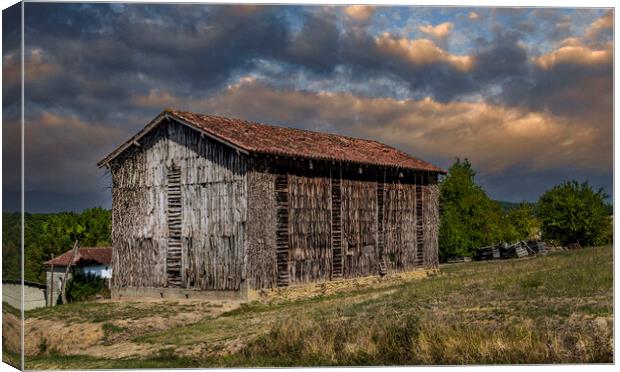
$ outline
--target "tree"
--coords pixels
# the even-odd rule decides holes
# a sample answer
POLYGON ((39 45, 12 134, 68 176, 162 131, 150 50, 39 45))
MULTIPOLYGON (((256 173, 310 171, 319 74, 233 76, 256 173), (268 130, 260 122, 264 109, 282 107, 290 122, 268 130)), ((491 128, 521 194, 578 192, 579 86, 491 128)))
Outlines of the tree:
MULTIPOLYGON (((43 263, 53 257, 70 250, 78 233, 81 246, 104 246, 110 244, 111 219, 111 211, 98 207, 85 210, 81 213, 69 212, 63 212, 51 214, 37 214, 25 213, 24 256, 24 273, 25 279, 30 281, 44 283, 46 279, 43 263)), ((20 238, 21 215, 17 213, 3 213, 3 258, 7 258, 3 263, 3 277, 21 277, 20 266, 13 262, 19 263, 21 250, 19 236, 20 238)))
POLYGON ((503 239, 502 218, 502 211, 500 205, 489 198, 481 187, 475 183, 475 172, 467 159, 462 160, 458 159, 449 169, 448 174, 440 183, 440 205, 442 210, 439 237, 439 253, 442 260, 452 256, 471 256, 478 247, 499 242, 503 239))
POLYGON ((518 207, 508 210, 505 217, 506 221, 506 237, 504 240, 511 242, 518 240, 533 239, 540 229, 540 224, 535 215, 535 210, 531 203, 520 203, 518 207))
POLYGON ((21 215, 18 213, 3 213, 2 220, 2 279, 20 279, 22 275, 21 270, 22 251, 21 250, 21 215))
POLYGON ((568 181, 549 190, 542 195, 538 203, 537 214, 541 222, 541 228, 544 239, 555 240, 564 245, 577 242, 583 245, 597 245, 606 243, 606 230, 610 222, 606 206, 604 201, 607 197, 601 188, 596 193, 587 182, 568 181))

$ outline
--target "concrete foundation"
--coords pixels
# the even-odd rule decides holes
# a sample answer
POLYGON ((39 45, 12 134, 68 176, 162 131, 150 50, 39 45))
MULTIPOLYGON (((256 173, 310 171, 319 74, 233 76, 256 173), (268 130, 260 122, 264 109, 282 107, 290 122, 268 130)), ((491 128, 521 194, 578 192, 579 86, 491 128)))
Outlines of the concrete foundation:
POLYGON ((112 299, 120 300, 129 299, 151 298, 172 299, 193 299, 212 300, 217 301, 221 300, 248 301, 250 296, 246 285, 242 285, 242 289, 237 291, 217 290, 200 290, 176 288, 131 287, 119 288, 111 288, 111 295, 112 299))

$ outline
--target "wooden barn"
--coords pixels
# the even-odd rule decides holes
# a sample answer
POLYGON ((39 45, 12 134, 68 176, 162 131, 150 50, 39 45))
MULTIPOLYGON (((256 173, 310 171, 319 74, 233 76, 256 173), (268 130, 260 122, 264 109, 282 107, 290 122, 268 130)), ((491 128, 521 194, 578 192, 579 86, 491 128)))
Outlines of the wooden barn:
POLYGON ((97 164, 110 170, 112 181, 113 296, 209 297, 245 297, 250 290, 379 274, 436 266, 438 262, 438 177, 444 170, 379 142, 342 136, 254 123, 242 120, 166 109, 139 132, 97 164))

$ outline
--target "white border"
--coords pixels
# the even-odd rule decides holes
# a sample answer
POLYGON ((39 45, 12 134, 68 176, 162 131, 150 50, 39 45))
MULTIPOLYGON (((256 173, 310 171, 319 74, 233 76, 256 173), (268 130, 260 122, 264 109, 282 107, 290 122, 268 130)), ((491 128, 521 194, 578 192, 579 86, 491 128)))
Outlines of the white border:
MULTIPOLYGON (((589 8, 608 8, 616 6, 613 1, 589 0, 548 0, 543 3, 539 1, 521 1, 485 0, 469 1, 459 0, 443 1, 439 0, 431 1, 392 0, 384 2, 380 1, 358 0, 354 1, 338 0, 324 1, 320 0, 310 1, 288 0, 282 3, 291 4, 334 5, 365 4, 374 5, 443 6, 496 7, 548 7, 589 8)), ((547 366, 502 366, 503 369, 537 371, 560 368, 575 371, 584 368, 599 370, 613 370, 615 366, 587 365, 549 365, 547 366)), ((264 4, 279 4, 274 1, 263 0, 247 1, 234 1, 212 0, 207 2, 191 1, 154 1, 134 0, 123 2, 131 3, 203 3, 228 4, 232 3, 241 4, 253 3, 264 4)), ((619 156, 615 149, 615 145, 618 134, 615 130, 615 108, 618 100, 615 95, 616 75, 614 70, 614 199, 618 196, 616 164, 619 156)), ((23 155, 24 137, 23 119, 24 115, 23 89, 22 92, 22 151, 21 168, 22 182, 21 199, 22 212, 24 205, 24 159, 23 155)), ((615 283, 618 273, 617 265, 614 265, 614 309, 617 308, 617 295, 615 283)), ((0 0, 3 10, 17 2, 9 0, 0 0)), ((495 366, 473 366, 465 368, 471 370, 487 370, 495 366)), ((12 367, 2 363, 0 367, 0 371, 14 371, 12 367)), ((415 367, 426 369, 431 368, 442 371, 451 369, 454 367, 415 367)), ((614 327, 614 351, 617 351, 617 327, 614 327)), ((614 224, 614 237, 618 236, 619 226, 614 224)), ((323 371, 336 371, 336 368, 322 368, 323 371)), ((614 40, 617 40, 617 29, 614 28, 614 40)), ((614 45, 614 67, 617 60, 614 45)), ((23 213, 22 215, 22 249, 23 245, 23 213)), ((24 41, 22 36, 22 65, 23 63, 23 45, 24 41)), ((614 215, 619 211, 614 204, 614 215)), ((22 277, 23 275, 23 261, 24 257, 22 253, 22 277)), ((2 198, 0 192, 0 208, 2 205, 2 198)), ((79 2, 77 1, 54 1, 58 2, 79 2)), ((143 369, 139 371, 160 371, 143 369)), ((357 371, 363 367, 353 367, 357 371)), ((409 369, 412 367, 392 367, 409 369)), ((22 85, 24 79, 22 66, 22 85)), ((264 369, 270 371, 275 371, 278 369, 264 369)), ((0 151, 0 169, 2 156, 0 151)), ((3 178, 0 171, 0 183, 3 178)), ((32 0, 28 2, 44 2, 32 0)), ((94 1, 78 1, 82 2, 96 2, 94 1)), ((374 370, 384 368, 370 368, 374 370)), ((111 2, 121 2, 123 1, 107 1, 111 2)), ((230 371, 239 369, 226 369, 230 371)), ((22 6, 22 18, 23 16, 23 4, 22 6)), ((24 26, 22 21, 22 31, 24 26)))

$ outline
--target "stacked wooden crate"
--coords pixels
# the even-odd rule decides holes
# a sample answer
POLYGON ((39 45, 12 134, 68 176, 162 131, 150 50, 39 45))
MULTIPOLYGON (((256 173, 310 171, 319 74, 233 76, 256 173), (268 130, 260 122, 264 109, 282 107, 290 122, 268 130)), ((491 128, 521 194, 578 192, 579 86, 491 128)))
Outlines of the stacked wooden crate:
MULTIPOLYGON (((520 258, 535 255, 543 255, 549 253, 545 243, 541 241, 520 241, 513 244, 501 243, 496 245, 477 248, 474 259, 479 261, 486 260, 520 258)), ((453 257, 447 261, 450 262, 458 262, 453 257)))

